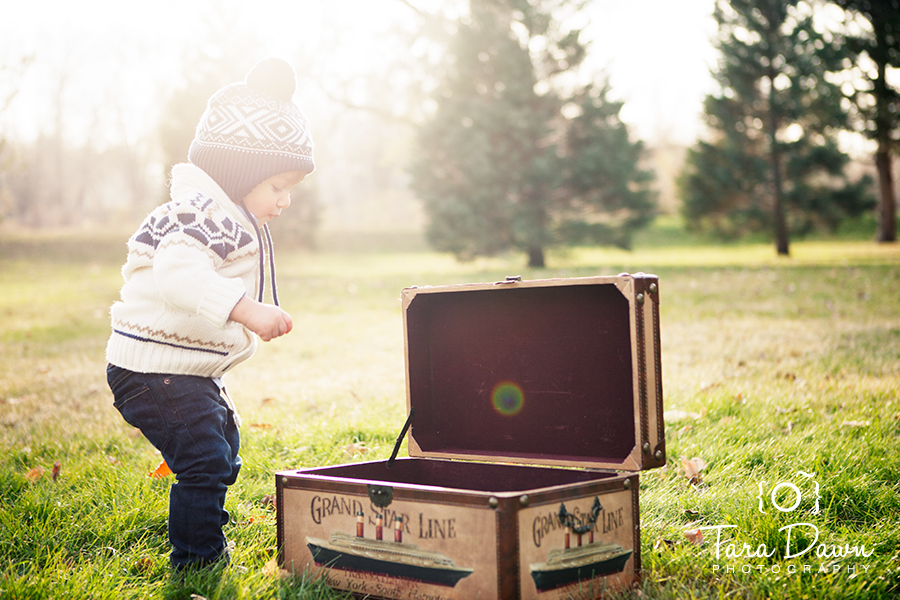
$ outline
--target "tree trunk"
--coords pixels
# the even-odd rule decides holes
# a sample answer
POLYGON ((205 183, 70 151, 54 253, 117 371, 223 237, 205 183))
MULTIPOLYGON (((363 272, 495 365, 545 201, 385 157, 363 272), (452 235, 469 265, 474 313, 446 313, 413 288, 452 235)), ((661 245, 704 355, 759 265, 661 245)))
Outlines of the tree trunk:
POLYGON ((780 168, 780 152, 773 148, 771 157, 772 177, 773 182, 774 218, 775 240, 776 250, 778 255, 789 256, 789 236, 786 224, 782 194, 783 196, 780 168))
MULTIPOLYGON (((883 243, 897 242, 896 221, 896 206, 890 149, 890 134, 893 124, 891 119, 886 78, 886 68, 887 58, 886 54, 875 58, 878 65, 878 77, 873 83, 875 92, 876 110, 876 134, 878 145, 875 159, 879 181, 879 198, 877 210, 877 217, 878 227, 876 241, 883 243)), ((875 31, 883 38, 883 27, 875 31)), ((885 40, 879 39, 879 43, 888 44, 885 40)))
POLYGON ((533 247, 528 249, 528 255, 529 259, 528 266, 531 268, 545 268, 545 262, 544 251, 542 247, 533 247))
POLYGON ((774 79, 775 73, 770 71, 769 78, 770 87, 769 108, 769 119, 770 155, 773 202, 773 216, 775 243, 777 254, 783 256, 789 256, 789 235, 786 223, 783 201, 783 187, 781 169, 781 153, 777 138, 778 118, 776 111, 774 79))
POLYGON ((896 208, 891 160, 891 156, 888 150, 882 150, 880 146, 875 158, 878 172, 880 193, 878 207, 878 222, 877 241, 881 243, 891 243, 897 241, 896 219, 896 208))

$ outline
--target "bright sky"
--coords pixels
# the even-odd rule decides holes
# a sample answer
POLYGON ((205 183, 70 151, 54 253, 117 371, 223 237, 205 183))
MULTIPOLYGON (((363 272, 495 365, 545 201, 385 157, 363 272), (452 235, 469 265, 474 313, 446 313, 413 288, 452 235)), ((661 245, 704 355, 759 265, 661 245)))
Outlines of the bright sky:
POLYGON ((641 139, 691 143, 699 132, 703 98, 713 90, 710 68, 715 64, 716 54, 710 42, 716 31, 716 24, 712 17, 714 0, 602 0, 593 2, 593 23, 589 31, 592 41, 590 62, 600 67, 606 67, 614 93, 626 103, 622 113, 623 120, 634 126, 641 139))
MULTIPOLYGON (((166 75, 180 73, 180 53, 185 41, 198 36, 199 24, 221 10, 233 10, 242 26, 263 38, 272 53, 295 56, 298 45, 315 46, 322 35, 337 32, 348 42, 327 59, 334 70, 353 72, 380 58, 380 34, 392 18, 408 18, 409 10, 394 0, 159 0, 139 2, 116 0, 0 0, 0 69, 0 103, 14 86, 21 92, 5 115, 0 115, 0 125, 31 137, 54 119, 54 101, 60 85, 59 72, 66 72, 65 91, 68 122, 79 120, 82 127, 107 129, 109 135, 137 135, 159 108, 157 82, 176 84, 177 80, 166 75), (37 60, 22 80, 9 69, 20 56, 34 52, 37 60), (101 100, 118 97, 129 99, 109 104, 101 100), (83 111, 78 103, 89 104, 92 108, 83 111), (123 62, 134 67, 123 71, 123 62)), ((590 36, 592 40, 590 65, 609 74, 614 96, 627 102, 622 115, 638 136, 650 142, 660 139, 690 144, 699 131, 698 118, 703 96, 711 90, 709 68, 716 58, 709 42, 716 28, 711 16, 713 0, 593 0, 590 36)))

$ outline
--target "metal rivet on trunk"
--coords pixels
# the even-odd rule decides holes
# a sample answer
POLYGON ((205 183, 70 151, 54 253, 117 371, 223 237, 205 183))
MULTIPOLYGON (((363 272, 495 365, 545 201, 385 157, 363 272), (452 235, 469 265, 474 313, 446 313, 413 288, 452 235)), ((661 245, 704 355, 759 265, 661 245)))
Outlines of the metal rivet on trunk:
POLYGON ((642 447, 644 453, 649 455, 651 451, 651 447, 649 443, 650 442, 645 442, 642 447))
POLYGON ((660 450, 656 450, 655 454, 654 455, 657 461, 662 461, 664 457, 664 453, 660 450))
POLYGON ((656 294, 658 290, 658 287, 656 283, 651 283, 649 287, 649 291, 654 294, 656 294))
POLYGON ((489 506, 492 508, 497 508, 499 504, 499 500, 495 497, 493 497, 493 496, 489 498, 489 506))
POLYGON ((624 489, 629 490, 631 487, 631 481, 630 479, 626 479, 623 483, 623 485, 624 489))
POLYGON ((644 294, 639 292, 636 296, 636 301, 638 305, 643 305, 644 301, 644 294))
POLYGON ((521 495, 519 499, 521 506, 525 507, 529 504, 529 499, 527 495, 521 495))

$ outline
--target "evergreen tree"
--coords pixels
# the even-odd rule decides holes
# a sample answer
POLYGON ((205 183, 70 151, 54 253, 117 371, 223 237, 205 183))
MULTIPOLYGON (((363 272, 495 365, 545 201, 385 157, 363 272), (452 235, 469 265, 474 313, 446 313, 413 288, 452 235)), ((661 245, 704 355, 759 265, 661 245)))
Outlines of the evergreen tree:
POLYGON ((630 142, 626 126, 617 117, 622 104, 607 101, 607 86, 569 86, 569 93, 562 93, 559 79, 575 71, 585 56, 585 46, 578 40, 580 31, 561 31, 552 15, 574 3, 563 0, 470 0, 468 15, 457 22, 433 98, 437 109, 418 134, 418 155, 411 168, 413 188, 422 200, 430 222, 427 233, 432 246, 465 259, 516 249, 527 253, 530 267, 544 267, 546 247, 564 243, 599 242, 627 246, 634 229, 650 220, 654 205, 647 174, 638 168, 642 145, 630 142), (537 39, 544 45, 540 52, 529 50, 537 39))
POLYGON ((717 0, 714 13, 719 31, 717 46, 722 56, 714 74, 721 91, 706 98, 704 106, 710 136, 690 150, 680 183, 684 200, 683 213, 690 228, 711 231, 731 237, 758 230, 773 230, 777 254, 788 255, 790 232, 805 233, 818 225, 834 229, 845 216, 859 214, 872 205, 865 191, 870 181, 848 182, 844 170, 849 158, 839 150, 835 135, 846 123, 839 87, 825 79, 826 72, 839 70, 844 56, 835 41, 814 27, 810 5, 798 0, 717 0))
POLYGON ((900 126, 900 94, 896 88, 890 86, 887 80, 888 68, 900 68, 900 0, 836 0, 837 4, 852 14, 860 14, 868 23, 872 31, 857 35, 847 35, 845 48, 850 51, 855 62, 864 54, 875 64, 874 72, 862 70, 864 85, 859 89, 854 89, 851 96, 860 115, 865 135, 877 142, 875 160, 879 183, 878 227, 877 238, 879 242, 897 242, 896 217, 896 195, 892 167, 892 153, 896 152, 898 141, 895 137, 900 126))
POLYGON ((652 173, 640 167, 645 147, 640 141, 630 142, 627 126, 618 118, 623 103, 609 100, 609 86, 605 83, 600 86, 587 86, 572 98, 572 105, 577 106, 579 114, 567 122, 561 170, 564 176, 561 196, 556 206, 556 224, 559 237, 569 243, 594 243, 629 248, 632 233, 650 222, 655 212, 655 193, 651 192, 652 173))

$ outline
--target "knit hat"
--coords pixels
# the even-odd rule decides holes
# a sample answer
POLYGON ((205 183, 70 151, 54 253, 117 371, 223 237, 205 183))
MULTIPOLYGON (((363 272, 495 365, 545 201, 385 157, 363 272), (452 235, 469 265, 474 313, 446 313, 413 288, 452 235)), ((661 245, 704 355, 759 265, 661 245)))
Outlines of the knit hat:
POLYGON ((188 153, 188 160, 205 171, 212 177, 234 202, 240 203, 258 184, 280 173, 297 171, 307 174, 314 170, 313 144, 308 121, 292 99, 296 84, 295 73, 290 65, 281 59, 269 58, 258 62, 246 76, 245 81, 231 84, 213 94, 199 123, 188 153))

